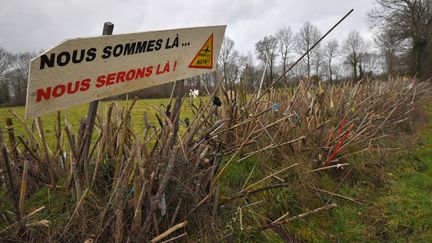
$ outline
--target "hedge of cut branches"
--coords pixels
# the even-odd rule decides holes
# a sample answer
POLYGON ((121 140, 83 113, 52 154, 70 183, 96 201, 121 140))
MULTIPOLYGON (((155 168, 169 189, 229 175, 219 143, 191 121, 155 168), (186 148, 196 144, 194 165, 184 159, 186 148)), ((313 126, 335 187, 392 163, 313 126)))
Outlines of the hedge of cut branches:
MULTIPOLYGON (((242 89, 228 91, 220 84, 208 98, 193 102, 185 102, 185 98, 176 100, 177 104, 171 110, 171 104, 164 108, 155 108, 158 123, 151 124, 144 113, 145 128, 142 134, 133 129, 131 117, 136 100, 126 107, 120 107, 114 103, 97 115, 96 130, 91 147, 86 151, 85 142, 88 137, 85 121, 81 121, 76 132, 66 120, 62 127, 62 115, 58 113, 55 135, 55 146, 49 147, 45 137, 43 121, 37 118, 31 125, 13 113, 16 119, 26 127, 27 136, 15 137, 12 121, 8 120, 6 129, 1 132, 2 171, 0 175, 14 211, 3 208, 0 212, 6 221, 6 227, 0 230, 0 236, 17 240, 58 241, 72 242, 81 241, 149 242, 183 239, 192 233, 194 238, 207 237, 220 240, 227 234, 220 222, 236 213, 235 209, 262 202, 254 202, 254 195, 285 187, 289 184, 281 177, 287 173, 298 175, 305 180, 318 175, 317 171, 326 171, 343 166, 349 166, 351 155, 369 150, 372 141, 388 134, 397 134, 410 120, 410 115, 428 89, 425 83, 416 84, 402 79, 382 82, 363 82, 332 85, 304 81, 296 88, 269 91, 265 96, 245 94, 242 89), (241 165, 254 157, 265 171, 256 176, 246 176, 239 190, 228 187, 225 176, 232 168, 232 164, 241 165), (62 213, 57 213, 61 220, 57 219, 51 205, 26 206, 32 196, 45 188, 53 195, 66 198, 62 213), (179 105, 184 105, 191 109, 193 117, 182 122, 179 118, 179 105), (275 178, 281 179, 278 183, 274 183, 275 178)), ((328 204, 297 216, 282 214, 270 220, 264 211, 257 210, 253 220, 242 222, 242 230, 257 232, 270 229, 277 230, 277 226, 337 206, 328 204)), ((244 218, 253 218, 245 212, 244 218)))

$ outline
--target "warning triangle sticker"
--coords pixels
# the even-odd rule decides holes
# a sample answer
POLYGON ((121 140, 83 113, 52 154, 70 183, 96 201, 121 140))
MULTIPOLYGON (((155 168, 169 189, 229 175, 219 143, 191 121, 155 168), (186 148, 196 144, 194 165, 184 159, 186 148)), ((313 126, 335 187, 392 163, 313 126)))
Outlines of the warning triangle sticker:
POLYGON ((211 34, 211 35, 198 52, 188 67, 193 68, 212 69, 213 65, 213 34, 211 34))

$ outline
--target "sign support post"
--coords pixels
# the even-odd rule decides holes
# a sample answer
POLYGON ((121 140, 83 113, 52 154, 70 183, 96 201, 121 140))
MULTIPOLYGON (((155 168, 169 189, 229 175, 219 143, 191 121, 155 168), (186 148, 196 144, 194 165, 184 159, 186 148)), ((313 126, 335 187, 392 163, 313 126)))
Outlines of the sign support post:
POLYGON ((184 79, 180 79, 182 80, 177 80, 175 85, 176 91, 176 99, 174 105, 173 111, 170 118, 171 122, 173 122, 174 128, 173 134, 174 136, 174 140, 176 140, 179 127, 180 111, 182 101, 184 93, 184 79))
MULTIPOLYGON (((89 152, 92 136, 93 131, 94 129, 95 119, 96 117, 99 100, 95 100, 90 103, 86 119, 87 135, 87 137, 85 143, 82 159, 83 162, 84 160, 86 164, 87 162, 88 152, 89 152)), ((114 27, 114 24, 110 22, 105 22, 104 25, 102 35, 112 35, 114 27)))

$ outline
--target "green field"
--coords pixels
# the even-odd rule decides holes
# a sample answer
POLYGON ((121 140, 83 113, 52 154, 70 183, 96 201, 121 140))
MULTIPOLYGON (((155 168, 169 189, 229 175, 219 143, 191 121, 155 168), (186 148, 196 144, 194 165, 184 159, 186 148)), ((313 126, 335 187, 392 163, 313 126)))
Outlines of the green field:
MULTIPOLYGON (((158 125, 156 114, 160 110, 164 112, 169 101, 169 99, 139 99, 136 103, 132 111, 132 125, 135 130, 141 133, 145 127, 144 116, 145 112, 147 114, 149 122, 154 125, 158 125)), ((10 111, 14 112, 19 116, 24 119, 25 111, 24 105, 19 107, 0 107, 0 124, 3 129, 5 126, 5 119, 12 117, 16 136, 26 135, 24 127, 12 114, 10 111)), ((61 115, 62 125, 64 125, 66 117, 74 132, 78 129, 79 122, 81 119, 85 119, 88 108, 88 104, 85 104, 61 111, 61 115)), ((42 122, 49 145, 54 145, 54 127, 57 121, 56 112, 41 116, 42 122)), ((119 101, 105 101, 100 103, 98 109, 99 114, 106 120, 106 113, 111 103, 113 103, 117 106, 119 112, 124 107, 130 106, 132 101, 121 100, 119 101)), ((188 96, 184 101, 180 115, 180 119, 191 118, 192 114, 190 106, 191 99, 188 96)), ((197 98, 192 101, 196 104, 206 98, 197 98)), ((27 119, 27 124, 31 125, 32 121, 27 119)), ((174 105, 174 99, 172 102, 172 108, 174 105)))

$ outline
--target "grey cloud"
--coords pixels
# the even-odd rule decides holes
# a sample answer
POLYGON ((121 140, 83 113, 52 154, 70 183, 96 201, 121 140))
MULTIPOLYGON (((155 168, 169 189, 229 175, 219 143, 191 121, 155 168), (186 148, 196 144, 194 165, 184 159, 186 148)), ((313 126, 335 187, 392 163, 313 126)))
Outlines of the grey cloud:
POLYGON ((49 48, 66 39, 80 37, 100 35, 104 21, 112 21, 115 25, 114 33, 125 33, 151 30, 223 24, 228 25, 227 33, 236 43, 235 48, 245 54, 249 51, 254 52, 254 43, 264 36, 275 33, 277 29, 289 25, 295 30, 304 22, 309 21, 318 26, 323 33, 351 8, 356 9, 351 17, 337 29, 330 38, 343 38, 353 29, 358 29, 366 38, 371 38, 370 32, 366 18, 366 14, 373 6, 373 0, 352 1, 336 0, 305 0, 301 1, 287 0, 252 0, 248 1, 230 0, 172 1, 166 0, 150 1, 128 0, 96 0, 92 1, 82 0, 31 0, 1 0, 0 16, 0 46, 13 52, 30 51, 36 51, 49 48))

